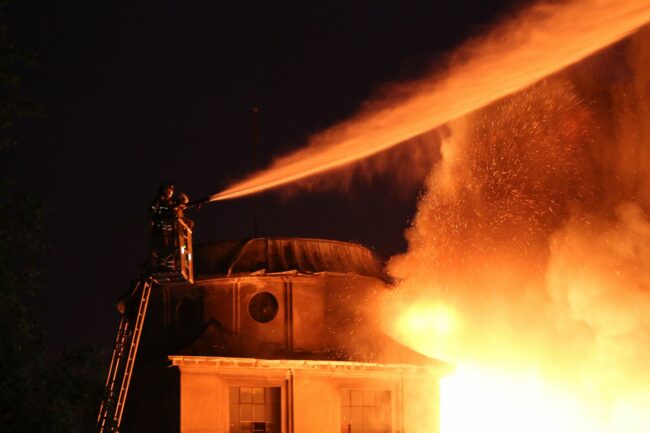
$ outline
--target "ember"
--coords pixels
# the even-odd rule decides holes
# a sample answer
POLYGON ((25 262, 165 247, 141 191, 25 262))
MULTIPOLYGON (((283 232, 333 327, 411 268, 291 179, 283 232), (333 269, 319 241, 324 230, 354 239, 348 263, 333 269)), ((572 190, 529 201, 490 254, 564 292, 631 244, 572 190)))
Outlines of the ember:
POLYGON ((593 83, 579 85, 590 70, 577 67, 453 124, 451 138, 442 146, 443 159, 431 175, 412 228, 408 229, 409 253, 392 259, 391 272, 402 280, 399 291, 386 304, 385 317, 399 317, 386 323, 396 338, 423 353, 456 362, 459 370, 442 384, 441 412, 443 433, 456 433, 480 430, 507 432, 530 431, 581 432, 650 432, 650 376, 646 370, 650 355, 650 187, 648 142, 650 98, 648 75, 650 45, 648 28, 624 43, 628 63, 619 63, 620 79, 607 85, 610 99, 587 107, 580 95, 593 95, 593 83), (443 305, 456 312, 463 324, 443 333, 432 319, 443 305))

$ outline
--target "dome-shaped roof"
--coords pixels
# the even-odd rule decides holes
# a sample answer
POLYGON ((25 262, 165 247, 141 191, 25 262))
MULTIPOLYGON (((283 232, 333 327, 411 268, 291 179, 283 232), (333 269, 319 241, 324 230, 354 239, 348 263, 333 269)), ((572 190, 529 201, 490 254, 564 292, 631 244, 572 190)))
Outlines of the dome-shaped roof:
POLYGON ((352 273, 364 276, 386 279, 381 262, 369 249, 357 244, 331 240, 300 238, 256 238, 248 240, 228 241, 196 245, 194 250, 195 273, 199 278, 220 275, 233 275, 257 273, 264 273, 268 274, 294 271, 299 273, 310 274, 325 272, 338 273, 352 273))

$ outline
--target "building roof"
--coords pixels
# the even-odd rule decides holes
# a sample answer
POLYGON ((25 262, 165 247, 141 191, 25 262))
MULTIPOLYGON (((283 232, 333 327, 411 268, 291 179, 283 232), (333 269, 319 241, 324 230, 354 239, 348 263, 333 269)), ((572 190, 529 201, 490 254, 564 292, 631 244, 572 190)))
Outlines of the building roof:
POLYGON ((382 268, 382 262, 368 249, 358 244, 331 240, 302 238, 254 238, 246 240, 226 241, 196 245, 194 250, 195 274, 198 278, 219 275, 226 276, 257 273, 264 274, 280 273, 293 271, 305 274, 312 274, 325 272, 336 273, 353 273, 359 275, 378 278, 386 280, 387 277, 382 268))
POLYGON ((440 375, 450 374, 453 370, 453 365, 440 361, 426 365, 417 365, 411 364, 341 361, 310 360, 276 359, 243 358, 233 357, 203 356, 171 355, 166 358, 174 366, 203 369, 213 367, 219 368, 230 367, 241 368, 311 370, 337 370, 352 371, 357 370, 366 372, 375 371, 381 374, 391 370, 405 372, 429 369, 435 371, 440 375))
POLYGON ((387 364, 438 365, 442 362, 417 352, 395 340, 390 336, 374 326, 367 326, 348 336, 335 345, 323 351, 303 350, 296 348, 289 348, 283 344, 267 342, 248 335, 236 334, 218 322, 213 320, 206 325, 201 332, 194 337, 189 345, 173 352, 174 355, 218 357, 257 358, 272 360, 283 360, 338 361, 387 364))

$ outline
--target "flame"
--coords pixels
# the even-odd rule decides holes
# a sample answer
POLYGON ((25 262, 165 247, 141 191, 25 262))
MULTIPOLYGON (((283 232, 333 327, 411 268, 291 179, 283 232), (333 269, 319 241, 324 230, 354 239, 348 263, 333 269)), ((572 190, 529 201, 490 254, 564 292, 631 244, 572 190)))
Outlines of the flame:
POLYGON ((397 320, 396 327, 406 329, 410 332, 423 332, 432 333, 444 337, 450 335, 458 325, 458 319, 453 311, 443 304, 430 305, 432 306, 422 305, 418 305, 410 308, 397 320))
MULTIPOLYGON (((573 433, 577 432, 602 433, 647 433, 650 429, 647 409, 650 405, 650 392, 629 393, 623 398, 618 397, 613 401, 603 398, 594 386, 579 388, 570 386, 564 381, 550 381, 535 368, 524 369, 469 362, 457 365, 453 374, 441 380, 440 429, 441 433, 465 433, 479 431, 504 433, 535 432, 573 433)), ((438 356, 446 350, 444 343, 454 338, 456 315, 449 307, 439 303, 418 305, 404 309, 394 323, 395 333, 402 342, 431 356, 438 356)))
POLYGON ((456 52, 447 70, 395 89, 394 96, 381 101, 376 100, 366 104, 365 109, 351 119, 313 136, 306 148, 278 160, 269 168, 253 175, 210 197, 209 201, 224 200, 251 194, 291 182, 354 162, 387 149, 487 105, 503 97, 521 90, 543 78, 557 72, 630 34, 650 20, 650 2, 646 0, 573 0, 562 2, 544 2, 532 7, 486 36, 467 44, 456 52))
POLYGON ((450 352, 450 347, 453 343, 453 339, 458 329, 462 326, 459 315, 451 308, 443 303, 422 301, 414 305, 406 305, 394 306, 398 311, 394 319, 390 324, 393 336, 408 346, 412 347, 423 353, 440 357, 441 354, 450 352))
POLYGON ((613 421, 617 424, 606 428, 606 416, 597 405, 591 406, 571 392, 550 384, 535 371, 515 373, 490 370, 476 366, 460 366, 454 375, 442 380, 441 391, 443 397, 441 403, 441 431, 445 433, 464 433, 477 431, 514 433, 518 432, 545 433, 551 431, 555 433, 605 433, 641 431, 633 423, 613 421))
POLYGON ((650 433, 650 262, 650 75, 650 29, 645 29, 614 51, 602 55, 594 65, 608 64, 614 58, 620 75, 609 82, 593 82, 593 63, 549 79, 454 123, 442 150, 443 159, 430 175, 412 227, 406 232, 410 251, 391 260, 390 271, 401 280, 399 290, 390 294, 384 305, 385 328, 398 340, 422 353, 458 364, 458 370, 441 384, 441 429, 442 433, 537 431, 607 433, 650 433), (600 97, 597 104, 586 104, 585 97, 600 97))
POLYGON ((650 433, 650 240, 650 50, 648 29, 622 45, 625 55, 604 56, 609 75, 596 77, 592 68, 557 72, 633 32, 650 19, 649 0, 575 0, 536 5, 488 36, 461 48, 447 72, 398 88, 399 97, 371 104, 354 118, 311 138, 309 146, 211 198, 219 200, 250 194, 354 162, 456 119, 450 126, 451 135, 441 147, 442 160, 431 173, 412 226, 406 233, 410 251, 391 260, 390 271, 402 282, 384 303, 385 329, 401 342, 423 353, 458 364, 458 370, 441 384, 441 425, 443 433, 500 432, 650 433))

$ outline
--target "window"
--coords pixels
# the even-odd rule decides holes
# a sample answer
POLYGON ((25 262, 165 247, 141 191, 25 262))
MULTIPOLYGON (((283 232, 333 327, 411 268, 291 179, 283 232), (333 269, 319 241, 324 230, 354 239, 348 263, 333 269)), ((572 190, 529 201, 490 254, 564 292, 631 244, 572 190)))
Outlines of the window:
POLYGON ((353 389, 341 389, 341 433, 391 433, 391 412, 390 391, 365 390, 353 389))
POLYGON ((230 415, 229 419, 230 427, 230 433, 280 433, 280 387, 229 387, 229 397, 230 415))
POLYGON ((275 296, 268 292, 261 292, 254 295, 249 301, 248 310, 251 317, 258 322, 263 323, 269 322, 275 318, 278 312, 279 306, 278 302, 275 296))

